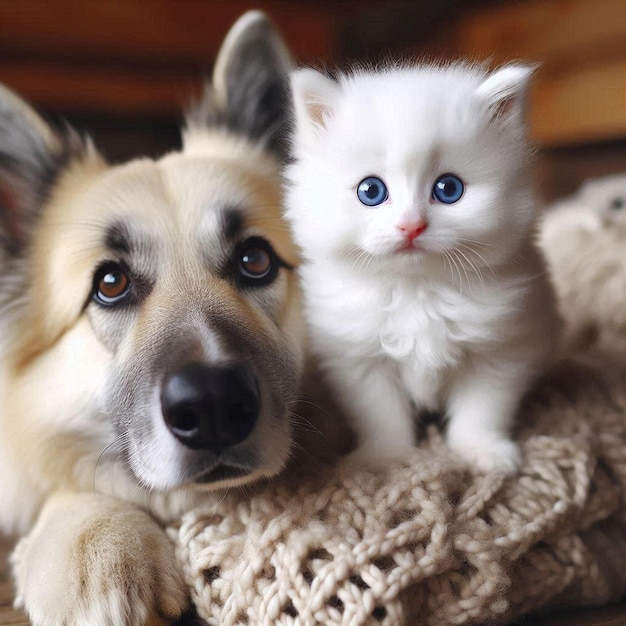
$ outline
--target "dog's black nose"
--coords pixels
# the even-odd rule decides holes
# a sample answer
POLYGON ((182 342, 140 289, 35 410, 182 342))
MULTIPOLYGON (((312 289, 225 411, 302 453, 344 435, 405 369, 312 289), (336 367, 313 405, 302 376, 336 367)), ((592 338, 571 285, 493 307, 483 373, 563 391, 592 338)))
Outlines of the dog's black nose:
POLYGON ((252 431, 259 415, 260 401, 257 381, 249 367, 239 365, 224 367, 212 367, 199 363, 190 363, 175 372, 166 379, 161 395, 162 410, 167 427, 179 441, 190 448, 210 450, 217 454, 221 451, 244 440, 252 431))

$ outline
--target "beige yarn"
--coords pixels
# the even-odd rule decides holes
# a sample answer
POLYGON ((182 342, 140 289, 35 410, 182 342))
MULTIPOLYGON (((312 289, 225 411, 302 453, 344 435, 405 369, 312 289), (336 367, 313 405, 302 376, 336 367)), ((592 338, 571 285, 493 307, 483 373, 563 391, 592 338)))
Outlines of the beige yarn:
POLYGON ((178 529, 171 529, 199 614, 214 625, 300 625, 499 624, 540 607, 602 604, 619 598, 626 589, 626 517, 623 512, 626 481, 626 399, 622 373, 572 361, 559 366, 526 404, 521 432, 524 466, 516 478, 471 475, 447 449, 434 426, 409 464, 392 467, 379 475, 342 466, 313 478, 291 477, 265 486, 246 496, 232 493, 207 508, 187 513, 178 529))
POLYGON ((541 609, 598 605, 619 599, 626 591, 626 359, 623 354, 614 365, 606 354, 626 345, 626 228, 588 230, 585 220, 565 212, 546 221, 542 234, 573 346, 604 350, 604 357, 563 361, 543 380, 521 411, 519 436, 524 456, 523 468, 516 477, 472 475, 444 445, 440 432, 432 425, 411 460, 376 474, 344 466, 320 470, 316 476, 292 474, 274 482, 225 497, 185 515, 178 526, 170 528, 199 614, 212 625, 314 626, 504 624, 524 614, 541 609))

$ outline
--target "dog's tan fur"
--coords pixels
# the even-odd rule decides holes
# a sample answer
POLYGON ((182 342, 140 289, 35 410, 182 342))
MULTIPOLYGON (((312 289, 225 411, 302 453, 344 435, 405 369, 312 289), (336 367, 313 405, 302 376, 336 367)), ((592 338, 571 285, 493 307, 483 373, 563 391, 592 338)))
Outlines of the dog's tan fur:
MULTIPOLYGON (((23 255, 4 271, 22 271, 25 283, 5 305, 0 417, 0 529, 23 536, 12 557, 19 604, 25 606, 35 626, 117 626, 162 623, 180 614, 187 606, 187 593, 170 544, 160 525, 197 501, 210 488, 236 485, 278 473, 290 455, 291 437, 288 415, 273 416, 262 413, 248 440, 256 455, 256 469, 242 479, 228 479, 209 486, 185 482, 169 472, 166 489, 159 485, 159 459, 173 453, 155 435, 139 453, 131 447, 129 457, 135 467, 115 452, 121 434, 102 409, 106 396, 115 392, 111 370, 130 362, 128 375, 137 370, 136 355, 156 353, 160 341, 189 342, 185 358, 205 359, 214 334, 193 331, 213 315, 238 329, 241 343, 253 338, 256 351, 298 379, 303 363, 303 329, 300 313, 300 295, 294 270, 300 258, 281 216, 280 165, 262 143, 220 127, 189 125, 182 150, 157 160, 143 159, 111 167, 91 144, 83 147, 56 176, 23 255), (152 290, 117 335, 116 324, 89 301, 96 267, 113 256, 102 231, 114 219, 130 221, 158 250, 160 270, 152 290), (199 228, 220 237, 220 218, 206 209, 225 205, 241 207, 243 234, 266 239, 286 265, 267 291, 248 292, 207 268, 199 228), (111 328, 115 337, 102 340, 111 328)), ((262 17, 253 13, 235 25, 216 67, 214 100, 228 104, 225 75, 230 69, 230 59, 260 27, 266 40, 275 37, 262 17)), ((60 149, 51 130, 29 107, 7 92, 4 99, 52 153, 60 149)), ((12 190, 17 206, 29 192, 17 184, 12 190)), ((261 381, 262 392, 276 383, 261 381)), ((279 40, 269 42, 279 52, 279 40)))

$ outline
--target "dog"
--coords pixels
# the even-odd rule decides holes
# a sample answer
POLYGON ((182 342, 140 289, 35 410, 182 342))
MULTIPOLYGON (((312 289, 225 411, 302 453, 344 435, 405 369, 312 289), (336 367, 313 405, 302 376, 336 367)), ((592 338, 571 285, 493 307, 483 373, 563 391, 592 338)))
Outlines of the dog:
POLYGON ((286 464, 293 441, 290 407, 299 385, 304 361, 304 333, 296 271, 301 260, 281 215, 281 165, 286 156, 285 132, 292 114, 286 77, 291 63, 285 44, 262 13, 250 11, 233 26, 220 50, 211 82, 201 102, 187 115, 182 149, 155 160, 144 158, 112 167, 91 143, 70 129, 56 130, 7 88, 0 89, 0 326, 2 341, 0 428, 0 530, 21 538, 11 556, 18 606, 24 607, 35 626, 138 626, 168 623, 186 611, 189 593, 162 525, 205 497, 208 491, 238 486, 278 474, 286 464))

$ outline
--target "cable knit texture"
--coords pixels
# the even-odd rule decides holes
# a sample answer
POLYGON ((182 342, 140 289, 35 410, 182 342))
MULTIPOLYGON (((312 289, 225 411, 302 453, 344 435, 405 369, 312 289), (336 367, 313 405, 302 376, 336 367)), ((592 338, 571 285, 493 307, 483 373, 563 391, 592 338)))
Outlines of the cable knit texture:
MULTIPOLYGON (((620 598, 626 590, 626 516, 624 506, 626 483, 626 382, 623 357, 612 363, 607 356, 593 360, 588 356, 561 362, 540 384, 521 409, 519 437, 525 460, 518 476, 475 475, 446 448, 439 430, 431 425, 411 458, 380 473, 358 471, 344 464, 306 476, 294 472, 266 485, 227 495, 185 515, 179 524, 170 528, 199 614, 212 625, 312 626, 502 624, 537 609, 599 605, 620 598)), ((595 263, 594 241, 603 246, 609 234, 576 249, 576 265, 595 263)), ((626 273, 621 241, 614 248, 614 271, 626 273)), ((570 284, 578 275, 574 267, 557 274, 570 284)), ((563 306, 568 323, 576 324, 576 307, 563 306)), ((586 323, 593 314, 593 297, 584 312, 586 323)), ((601 281, 585 282, 585 289, 601 288, 601 281)), ((606 301, 595 299, 601 313, 606 301)), ((563 240, 572 235, 563 227, 563 240)))
POLYGON ((356 471, 345 465, 307 479, 295 474, 247 494, 231 493, 205 507, 189 512, 172 532, 199 614, 214 625, 299 625, 498 624, 541 607, 595 605, 619 598, 626 590, 626 518, 623 505, 626 482, 626 396, 622 378, 614 368, 605 373, 600 366, 572 362, 560 364, 526 404, 520 434, 525 461, 518 476, 507 479, 497 475, 472 475, 447 449, 438 430, 432 427, 411 460, 379 473, 356 471))

